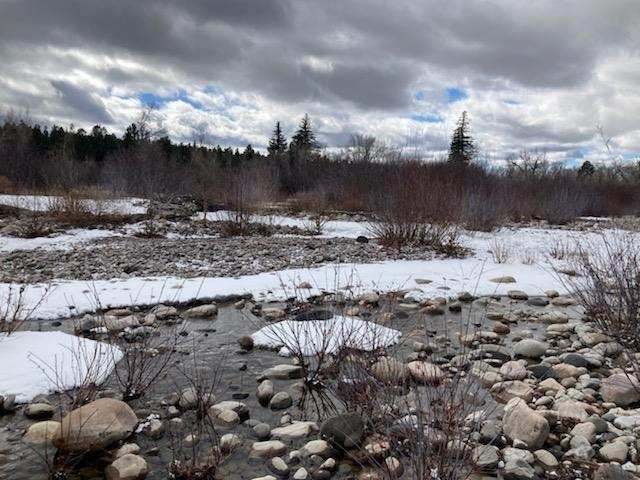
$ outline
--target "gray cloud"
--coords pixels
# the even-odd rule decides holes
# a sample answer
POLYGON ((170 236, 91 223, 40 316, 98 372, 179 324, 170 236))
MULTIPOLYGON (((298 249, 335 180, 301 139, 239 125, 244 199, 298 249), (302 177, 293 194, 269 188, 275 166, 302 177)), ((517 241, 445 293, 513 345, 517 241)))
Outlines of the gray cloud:
MULTIPOLYGON (((470 90, 474 107, 488 109, 486 98, 508 90, 539 101, 546 95, 560 106, 566 96, 575 103, 574 121, 582 110, 611 120, 617 134, 625 135, 634 129, 626 119, 609 113, 606 105, 594 109, 595 98, 617 99, 618 83, 603 80, 603 66, 620 56, 634 59, 617 76, 620 80, 638 78, 640 6, 636 0, 539 0, 535 2, 515 2, 511 0, 399 0, 392 2, 385 0, 155 0, 4 0, 0 2, 0 85, 0 102, 8 106, 28 106, 34 115, 67 119, 70 108, 87 121, 124 123, 119 117, 111 119, 105 107, 109 95, 132 96, 141 91, 160 92, 213 85, 227 92, 256 94, 282 108, 273 110, 315 111, 347 126, 366 115, 378 112, 406 119, 415 107, 412 99, 417 89, 428 92, 427 104, 442 116, 455 115, 455 107, 442 106, 443 90, 452 85, 470 90), (58 96, 52 97, 49 85, 54 86, 58 96)), ((478 116, 491 128, 490 135, 504 134, 510 144, 518 141, 556 144, 588 141, 585 126, 559 126, 551 106, 545 118, 529 118, 543 113, 532 108, 524 121, 511 113, 480 112, 478 116)), ((327 133, 328 140, 342 138, 349 132, 334 129, 327 133)))
POLYGON ((104 105, 101 101, 97 100, 89 93, 68 82, 55 80, 50 83, 62 97, 62 103, 74 110, 75 115, 80 119, 85 121, 102 123, 103 124, 110 124, 114 121, 111 116, 106 110, 104 105))

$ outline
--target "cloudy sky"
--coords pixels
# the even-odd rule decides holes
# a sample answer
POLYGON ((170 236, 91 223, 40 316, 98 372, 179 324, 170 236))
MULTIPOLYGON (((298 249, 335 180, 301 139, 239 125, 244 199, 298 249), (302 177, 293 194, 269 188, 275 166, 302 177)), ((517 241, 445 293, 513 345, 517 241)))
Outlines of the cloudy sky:
POLYGON ((98 122, 119 133, 148 105, 156 107, 156 117, 174 140, 192 141, 195 132, 205 132, 208 144, 263 147, 277 119, 283 122, 286 133, 292 133, 299 118, 308 111, 322 141, 330 147, 341 146, 353 132, 369 133, 397 146, 435 152, 446 149, 450 132, 463 109, 470 112, 474 133, 484 154, 497 160, 523 148, 545 150, 551 157, 572 162, 603 158, 602 147, 595 133, 598 123, 612 139, 616 153, 631 159, 640 153, 640 1, 634 0, 80 0, 0 0, 0 108, 27 112, 35 120, 88 127, 98 122))

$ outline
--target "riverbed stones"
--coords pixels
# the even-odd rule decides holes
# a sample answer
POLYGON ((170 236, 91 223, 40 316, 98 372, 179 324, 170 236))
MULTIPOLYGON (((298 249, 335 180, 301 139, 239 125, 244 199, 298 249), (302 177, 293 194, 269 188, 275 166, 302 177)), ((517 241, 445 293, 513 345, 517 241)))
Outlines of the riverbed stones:
POLYGON ((303 370, 301 366, 296 365, 284 364, 280 364, 265 370, 258 378, 259 381, 266 379, 276 379, 280 380, 297 379, 302 378, 303 370))
POLYGON ((499 461, 498 448, 492 445, 479 445, 474 448, 472 455, 473 461, 476 466, 483 471, 492 470, 496 468, 499 461))
POLYGON ((506 293, 508 297, 514 300, 528 300, 529 297, 528 294, 522 291, 518 290, 510 290, 506 293))
POLYGON ((274 385, 272 381, 267 379, 262 381, 258 386, 256 395, 258 400, 261 405, 268 405, 270 401, 274 395, 274 385))
POLYGON ((177 316, 178 312, 176 308, 172 306, 168 306, 160 304, 152 308, 149 313, 154 314, 158 320, 165 320, 169 318, 177 316))
POLYGON ((495 277, 490 279, 490 281, 494 283, 503 284, 516 283, 516 279, 512 276, 498 276, 500 277, 495 277))
POLYGON ((148 472, 147 463, 142 457, 134 454, 127 454, 117 459, 105 470, 106 478, 108 480, 139 480, 145 478, 148 472))
POLYGON ((34 403, 31 403, 25 407, 24 413, 26 417, 33 419, 47 419, 52 417, 55 413, 55 409, 52 405, 47 402, 38 402, 34 403))
POLYGON ((406 365, 394 358, 390 357, 381 357, 372 365, 371 370, 372 373, 375 378, 380 381, 386 383, 398 384, 403 383, 407 375, 407 369, 406 365))
POLYGON ((437 384, 443 380, 444 374, 438 366, 427 362, 418 361, 414 361, 407 364, 407 370, 413 379, 418 382, 426 384, 437 384))
POLYGON ((549 424, 546 419, 528 406, 525 401, 520 398, 514 398, 509 401, 505 407, 505 412, 503 418, 503 431, 512 441, 519 440, 523 442, 531 449, 537 449, 543 446, 549 434, 550 430, 549 424))
POLYGON ((189 309, 184 312, 183 315, 188 318, 198 318, 209 319, 214 317, 218 314, 218 309, 217 305, 213 304, 206 304, 204 305, 197 306, 189 309))
POLYGON ((310 421, 297 421, 287 425, 273 429, 270 433, 273 438, 290 440, 308 437, 309 436, 319 431, 317 423, 310 421))
POLYGON ((619 441, 614 441, 605 444, 599 449, 598 453, 601 458, 606 461, 615 461, 622 464, 626 461, 629 449, 626 443, 619 441))
POLYGON ((27 443, 36 445, 45 444, 51 444, 56 440, 60 433, 60 422, 54 421, 42 421, 30 425, 23 437, 23 441, 27 443))
POLYGON ((532 339, 525 339, 516 343, 513 348, 514 354, 517 356, 533 359, 537 359, 541 357, 545 354, 547 347, 545 343, 532 339))
POLYGON ((526 402, 530 402, 533 397, 533 390, 531 386, 523 381, 515 380, 509 381, 499 382, 493 385, 490 390, 491 395, 498 401, 502 403, 508 403, 511 399, 516 398, 522 399, 526 402))
POLYGON ((330 444, 326 441, 321 439, 313 440, 308 442, 302 447, 301 452, 304 455, 310 457, 316 455, 325 458, 330 454, 331 450, 330 444))
POLYGON ((601 384, 600 391, 602 397, 605 402, 610 402, 622 407, 630 405, 636 402, 640 401, 640 383, 632 376, 624 374, 614 374, 603 380, 601 384))
POLYGON ((320 432, 322 437, 334 445, 341 448, 347 449, 355 447, 360 441, 364 433, 364 423, 360 415, 353 413, 346 413, 329 418, 322 424, 320 432))
POLYGON ((270 458, 281 455, 286 452, 287 447, 282 441, 276 440, 268 440, 270 441, 254 442, 252 445, 250 455, 254 457, 265 458, 270 458))
POLYGON ((281 478, 285 478, 289 477, 290 473, 290 469, 286 462, 279 456, 275 456, 269 460, 268 465, 269 470, 275 475, 281 478))
POLYGON ((292 406, 293 402, 290 394, 286 392, 282 391, 277 393, 273 396, 269 402, 269 408, 272 410, 283 410, 288 408, 292 406))
POLYGON ((138 419, 132 409, 124 402, 109 398, 101 398, 72 411, 64 417, 61 423, 60 434, 55 443, 58 448, 71 451, 82 451, 102 449, 129 437, 138 423, 138 419))

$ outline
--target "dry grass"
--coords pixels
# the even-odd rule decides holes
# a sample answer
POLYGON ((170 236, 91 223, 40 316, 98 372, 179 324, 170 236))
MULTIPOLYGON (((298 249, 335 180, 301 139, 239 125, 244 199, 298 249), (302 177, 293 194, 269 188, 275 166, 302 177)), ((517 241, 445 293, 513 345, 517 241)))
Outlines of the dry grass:
POLYGON ((490 252, 495 263, 502 264, 509 263, 512 257, 512 249, 508 242, 495 237, 490 241, 490 252))

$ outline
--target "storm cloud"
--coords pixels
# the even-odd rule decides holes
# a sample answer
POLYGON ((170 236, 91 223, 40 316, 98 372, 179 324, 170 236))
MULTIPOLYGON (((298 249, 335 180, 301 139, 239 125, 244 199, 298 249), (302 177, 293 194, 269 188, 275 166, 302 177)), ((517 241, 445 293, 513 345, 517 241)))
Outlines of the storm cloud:
POLYGON ((577 146, 598 155, 595 125, 602 125, 626 156, 640 152, 638 124, 634 116, 640 106, 640 94, 635 91, 640 75, 640 4, 635 0, 580 0, 521 2, 506 0, 400 0, 393 2, 381 0, 135 0, 4 0, 0 2, 0 105, 5 109, 28 110, 31 116, 47 122, 85 124, 102 123, 119 133, 144 107, 146 98, 162 98, 156 113, 175 140, 186 140, 205 124, 210 139, 226 139, 236 147, 250 143, 262 148, 275 121, 280 119, 290 131, 302 114, 308 111, 325 142, 331 147, 354 131, 370 133, 403 147, 421 132, 424 151, 440 151, 459 112, 469 110, 480 146, 491 157, 522 148, 547 149, 561 158, 577 146), (452 99, 451 90, 465 93, 452 99))

